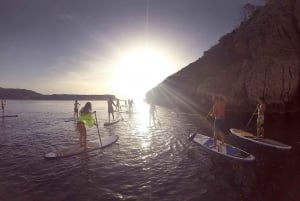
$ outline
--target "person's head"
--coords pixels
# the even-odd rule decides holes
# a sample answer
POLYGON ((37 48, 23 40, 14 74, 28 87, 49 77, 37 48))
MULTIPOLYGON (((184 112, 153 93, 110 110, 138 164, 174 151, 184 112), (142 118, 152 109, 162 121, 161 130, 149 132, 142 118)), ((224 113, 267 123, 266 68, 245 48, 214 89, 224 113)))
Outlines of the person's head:
POLYGON ((212 96, 212 101, 217 101, 221 100, 221 97, 218 95, 216 94, 212 96))
POLYGON ((87 102, 81 110, 82 113, 90 113, 92 109, 92 107, 91 102, 87 102))
POLYGON ((260 97, 256 99, 258 100, 257 101, 260 103, 264 103, 265 102, 264 97, 260 97))
POLYGON ((212 101, 214 102, 216 99, 216 95, 212 95, 212 101))

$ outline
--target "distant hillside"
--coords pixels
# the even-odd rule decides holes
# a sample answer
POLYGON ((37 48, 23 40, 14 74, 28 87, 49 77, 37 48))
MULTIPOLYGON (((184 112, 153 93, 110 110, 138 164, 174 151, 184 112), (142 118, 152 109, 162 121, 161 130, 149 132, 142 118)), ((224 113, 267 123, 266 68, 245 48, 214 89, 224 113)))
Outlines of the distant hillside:
POLYGON ((227 99, 228 109, 240 111, 252 111, 256 105, 256 99, 263 96, 267 102, 268 112, 291 112, 300 111, 300 87, 299 87, 300 75, 300 0, 269 0, 265 6, 257 8, 246 20, 241 23, 239 27, 222 37, 217 44, 204 53, 203 57, 192 63, 178 72, 170 76, 157 86, 148 92, 146 96, 148 100, 152 100, 159 104, 176 108, 183 108, 190 111, 205 110, 211 106, 211 94, 221 94, 227 99))
POLYGON ((114 95, 87 95, 67 94, 60 94, 44 95, 30 90, 24 89, 20 89, 2 88, 0 86, 0 98, 3 97, 7 99, 26 100, 106 100, 110 97, 116 98, 115 97, 114 95))

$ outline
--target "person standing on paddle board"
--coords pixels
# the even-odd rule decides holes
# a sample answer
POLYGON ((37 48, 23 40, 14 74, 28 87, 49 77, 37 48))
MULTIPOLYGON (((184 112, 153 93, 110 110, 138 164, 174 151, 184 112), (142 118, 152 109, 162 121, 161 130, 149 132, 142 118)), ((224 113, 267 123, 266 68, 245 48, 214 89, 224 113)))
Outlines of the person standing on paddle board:
POLYGON ((76 116, 77 121, 78 119, 78 108, 80 104, 79 104, 77 100, 75 100, 74 107, 74 120, 76 116))
POLYGON ((80 111, 79 120, 77 124, 77 127, 80 133, 80 137, 79 139, 80 143, 80 147, 84 147, 86 150, 86 129, 85 125, 86 125, 91 128, 96 123, 94 118, 93 115, 94 113, 95 115, 95 110, 93 113, 92 110, 92 106, 90 102, 87 102, 84 106, 80 111))
POLYGON ((215 148, 217 145, 218 135, 221 139, 222 145, 226 145, 224 143, 225 139, 224 135, 225 129, 225 120, 224 122, 225 114, 225 101, 223 97, 215 95, 215 96, 212 97, 213 102, 213 106, 212 111, 209 115, 213 117, 214 117, 214 134, 213 139, 214 137, 214 143, 212 147, 213 148, 215 148))
POLYGON ((264 101, 264 98, 261 97, 257 99, 258 103, 257 108, 257 137, 259 137, 263 138, 264 136, 264 114, 266 109, 266 105, 264 101))
POLYGON ((4 114, 5 111, 6 99, 2 97, 1 101, 2 113, 4 114))
POLYGON ((116 101, 116 110, 119 111, 120 111, 120 100, 118 98, 116 101))
POLYGON ((151 126, 151 119, 155 127, 156 125, 156 108, 155 104, 151 101, 150 103, 149 114, 149 126, 151 126))
POLYGON ((113 106, 116 106, 114 102, 113 101, 112 97, 109 97, 108 102, 107 100, 108 106, 108 119, 110 123, 110 115, 111 113, 114 121, 114 111, 113 106))
POLYGON ((128 111, 129 113, 133 111, 133 100, 132 99, 128 99, 128 104, 129 108, 128 106, 128 111))

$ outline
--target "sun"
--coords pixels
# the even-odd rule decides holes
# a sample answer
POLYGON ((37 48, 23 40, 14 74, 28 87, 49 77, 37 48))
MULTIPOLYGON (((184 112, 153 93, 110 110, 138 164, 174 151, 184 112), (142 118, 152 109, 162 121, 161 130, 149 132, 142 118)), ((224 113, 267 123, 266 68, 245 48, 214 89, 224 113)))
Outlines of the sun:
POLYGON ((167 54, 162 51, 158 48, 148 47, 141 47, 133 49, 126 51, 118 61, 114 67, 113 78, 113 82, 114 90, 118 94, 124 98, 132 98, 143 99, 147 91, 154 87, 162 81, 168 76, 172 73, 172 64, 168 58, 167 54))

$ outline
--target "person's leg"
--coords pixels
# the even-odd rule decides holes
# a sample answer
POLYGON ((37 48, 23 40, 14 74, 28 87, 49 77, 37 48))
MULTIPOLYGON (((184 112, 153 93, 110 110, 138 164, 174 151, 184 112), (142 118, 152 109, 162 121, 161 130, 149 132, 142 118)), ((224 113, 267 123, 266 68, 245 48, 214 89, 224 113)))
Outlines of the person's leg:
POLYGON ((112 112, 113 122, 114 120, 114 112, 112 112))
POLYGON ((214 122, 214 126, 213 141, 213 146, 212 144, 211 148, 215 148, 217 145, 217 139, 218 131, 216 125, 216 119, 214 122))
POLYGON ((263 129, 264 131, 263 126, 264 122, 262 121, 264 121, 263 117, 258 117, 257 120, 257 137, 262 137, 263 135, 263 129))
POLYGON ((77 124, 77 128, 78 128, 80 135, 79 139, 80 147, 85 147, 86 149, 86 130, 85 125, 81 122, 77 124))
POLYGON ((221 144, 224 145, 225 145, 225 133, 224 135, 225 131, 225 122, 223 118, 221 121, 220 119, 219 131, 219 135, 221 139, 221 144))
POLYGON ((263 139, 264 135, 264 116, 261 117, 260 131, 260 137, 262 137, 263 139))
POLYGON ((263 138, 264 136, 264 127, 262 125, 260 128, 260 136, 258 136, 263 138))
POLYGON ((225 145, 225 136, 223 131, 221 131, 219 132, 222 144, 223 145, 225 145))
POLYGON ((213 140, 214 140, 212 148, 216 147, 217 146, 217 142, 218 138, 217 139, 218 133, 218 132, 216 128, 214 130, 213 140))

